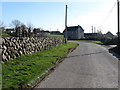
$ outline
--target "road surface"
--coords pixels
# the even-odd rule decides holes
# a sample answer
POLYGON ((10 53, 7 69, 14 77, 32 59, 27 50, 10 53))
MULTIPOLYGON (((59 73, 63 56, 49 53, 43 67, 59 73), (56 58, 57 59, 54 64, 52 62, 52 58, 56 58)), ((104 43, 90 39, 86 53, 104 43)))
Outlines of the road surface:
POLYGON ((53 73, 52 73, 43 81, 36 87, 34 88, 118 88, 118 59, 110 54, 107 49, 101 46, 96 44, 90 43, 79 42, 80 45, 74 51, 68 55, 62 63, 57 67, 53 73))

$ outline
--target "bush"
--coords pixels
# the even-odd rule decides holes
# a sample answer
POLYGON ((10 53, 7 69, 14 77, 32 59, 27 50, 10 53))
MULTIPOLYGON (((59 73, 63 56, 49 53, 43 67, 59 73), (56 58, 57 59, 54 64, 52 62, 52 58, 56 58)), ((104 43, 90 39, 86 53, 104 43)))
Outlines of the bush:
POLYGON ((107 45, 116 45, 118 40, 117 39, 117 38, 112 39, 114 38, 109 38, 105 37, 101 39, 102 42, 107 45))

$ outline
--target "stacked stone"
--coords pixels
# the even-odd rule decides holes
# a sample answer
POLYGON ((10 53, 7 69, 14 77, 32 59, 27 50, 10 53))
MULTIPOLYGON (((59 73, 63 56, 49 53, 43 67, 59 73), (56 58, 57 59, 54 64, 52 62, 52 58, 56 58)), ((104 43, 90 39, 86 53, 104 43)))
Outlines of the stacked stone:
POLYGON ((32 54, 36 52, 46 50, 54 46, 56 46, 64 43, 66 41, 62 38, 58 38, 48 37, 43 37, 39 38, 3 38, 2 41, 2 56, 3 54, 2 59, 3 62, 14 59, 15 58, 24 54, 32 54))

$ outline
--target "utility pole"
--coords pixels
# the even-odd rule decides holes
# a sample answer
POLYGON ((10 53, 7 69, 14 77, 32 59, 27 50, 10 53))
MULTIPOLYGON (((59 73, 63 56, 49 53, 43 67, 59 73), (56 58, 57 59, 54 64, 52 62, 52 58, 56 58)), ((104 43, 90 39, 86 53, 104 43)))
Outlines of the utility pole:
POLYGON ((67 43, 67 6, 66 4, 65 16, 65 43, 67 43))
POLYGON ((94 27, 94 33, 96 33, 96 27, 94 27))
POLYGON ((120 8, 119 10, 119 0, 117 0, 117 5, 118 17, 118 47, 120 50, 120 25, 119 20, 120 22, 119 14, 120 16, 119 12, 120 8))
POLYGON ((92 26, 92 34, 93 32, 93 24, 92 26))

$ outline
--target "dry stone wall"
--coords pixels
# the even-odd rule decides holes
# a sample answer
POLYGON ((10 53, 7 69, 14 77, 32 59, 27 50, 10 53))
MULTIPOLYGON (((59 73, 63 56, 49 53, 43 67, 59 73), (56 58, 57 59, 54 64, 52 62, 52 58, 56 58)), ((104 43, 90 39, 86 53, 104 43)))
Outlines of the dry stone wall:
POLYGON ((15 58, 24 54, 31 54, 36 52, 45 50, 51 48, 51 47, 59 45, 64 43, 66 41, 62 38, 47 37, 44 37, 40 38, 3 38, 2 41, 2 56, 3 54, 2 59, 3 63, 4 62, 15 58))

